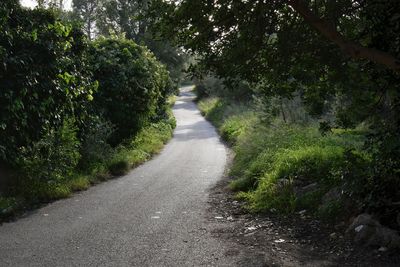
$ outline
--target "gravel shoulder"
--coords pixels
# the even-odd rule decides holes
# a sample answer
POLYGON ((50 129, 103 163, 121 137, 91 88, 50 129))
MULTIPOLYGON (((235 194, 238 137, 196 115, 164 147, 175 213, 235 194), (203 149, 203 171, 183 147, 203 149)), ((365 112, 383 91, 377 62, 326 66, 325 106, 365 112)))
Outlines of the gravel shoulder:
MULTIPOLYGON (((400 266, 400 256, 398 252, 381 252, 377 249, 360 247, 356 246, 344 236, 345 229, 343 225, 332 226, 316 220, 304 213, 299 213, 289 216, 279 216, 271 214, 250 214, 244 207, 245 203, 235 199, 234 194, 228 187, 230 180, 227 169, 223 179, 216 184, 210 191, 208 215, 208 219, 213 228, 212 235, 231 245, 227 255, 236 255, 238 266, 286 266, 290 267, 299 266, 400 266)), ((231 162, 233 157, 232 152, 229 157, 231 162)))

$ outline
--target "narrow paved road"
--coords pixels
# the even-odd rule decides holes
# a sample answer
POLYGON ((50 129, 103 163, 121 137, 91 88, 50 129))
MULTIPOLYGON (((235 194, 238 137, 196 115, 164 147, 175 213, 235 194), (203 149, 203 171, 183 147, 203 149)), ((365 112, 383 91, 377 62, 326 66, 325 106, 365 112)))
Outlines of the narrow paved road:
POLYGON ((174 106, 174 113, 177 119, 177 126, 174 137, 160 154, 150 161, 134 170, 124 177, 106 182, 65 200, 58 201, 46 206, 15 222, 3 224, 0 228, 0 266, 234 266, 233 259, 225 256, 226 244, 212 237, 206 219, 208 191, 222 176, 226 162, 226 151, 213 127, 205 121, 192 101, 194 95, 184 90, 174 106))

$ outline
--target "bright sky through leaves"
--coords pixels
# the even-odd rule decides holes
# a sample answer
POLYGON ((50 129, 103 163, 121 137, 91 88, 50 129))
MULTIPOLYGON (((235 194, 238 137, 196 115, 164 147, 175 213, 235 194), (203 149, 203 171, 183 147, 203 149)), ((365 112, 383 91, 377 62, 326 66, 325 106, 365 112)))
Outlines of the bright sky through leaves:
MULTIPOLYGON (((33 7, 37 6, 37 1, 35 0, 20 0, 22 6, 33 8, 33 7)), ((72 0, 64 0, 64 9, 67 10, 71 10, 72 8, 72 0)))

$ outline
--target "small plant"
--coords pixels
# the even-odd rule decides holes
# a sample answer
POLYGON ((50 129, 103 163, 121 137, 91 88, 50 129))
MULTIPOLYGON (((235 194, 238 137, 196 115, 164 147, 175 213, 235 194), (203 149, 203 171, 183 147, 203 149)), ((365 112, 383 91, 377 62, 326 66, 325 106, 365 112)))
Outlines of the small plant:
POLYGON ((128 161, 123 159, 110 163, 109 169, 112 175, 119 176, 126 174, 129 170, 130 169, 130 165, 128 161))
POLYGON ((15 210, 18 206, 18 204, 19 204, 17 199, 13 197, 4 197, 0 196, 0 218, 2 217, 6 217, 12 215, 15 210))
POLYGON ((110 122, 106 121, 100 117, 96 116, 90 116, 86 122, 85 127, 82 131, 82 137, 83 141, 80 150, 81 158, 79 164, 80 169, 86 172, 90 171, 92 169, 96 168, 99 164, 103 164, 109 159, 112 152, 112 147, 108 144, 108 140, 113 132, 114 128, 110 122))
POLYGON ((70 192, 68 188, 61 185, 72 176, 80 157, 79 150, 80 144, 76 136, 77 129, 74 120, 70 119, 66 119, 62 127, 56 130, 52 129, 48 130, 46 135, 42 139, 31 146, 22 149, 18 162, 18 166, 22 168, 18 184, 19 189, 23 192, 23 195, 32 198, 37 198, 43 200, 49 198, 54 200, 58 196, 68 196, 70 192))

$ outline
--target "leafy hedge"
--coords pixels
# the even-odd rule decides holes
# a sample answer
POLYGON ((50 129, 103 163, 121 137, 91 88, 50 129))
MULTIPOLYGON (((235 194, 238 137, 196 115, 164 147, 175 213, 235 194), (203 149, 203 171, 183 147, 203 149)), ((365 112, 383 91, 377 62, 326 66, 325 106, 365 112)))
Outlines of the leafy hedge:
POLYGON ((99 81, 99 91, 95 94, 94 101, 95 109, 99 111, 106 119, 116 126, 116 130, 113 136, 113 142, 117 143, 135 133, 148 123, 152 119, 161 114, 165 113, 167 95, 173 90, 172 85, 168 72, 164 66, 157 61, 155 57, 146 47, 140 46, 130 40, 112 38, 114 39, 100 39, 94 42, 90 50, 91 58, 91 64, 95 79, 99 81))
MULTIPOLYGON (((87 188, 92 183, 110 177, 142 162, 158 151, 171 135, 175 123, 167 102, 169 95, 176 90, 173 86, 167 70, 148 49, 123 38, 101 39, 89 44, 79 26, 61 21, 55 11, 40 9, 33 10, 21 8, 17 1, 6 0, 0 2, 0 166, 5 166, 13 172, 7 179, 7 189, 0 192, 0 218, 10 214, 16 209, 33 203, 66 197, 73 191, 87 188)), ((4 176, 0 178, 2 185, 4 176)))
POLYGON ((0 158, 12 164, 20 152, 20 149, 38 141, 53 130, 61 127, 67 117, 74 117, 79 120, 83 117, 92 93, 96 90, 96 83, 92 81, 86 65, 86 40, 81 30, 73 25, 61 23, 52 11, 39 9, 31 10, 22 9, 12 1, 1 1, 0 6, 0 122, 0 158))

